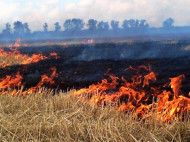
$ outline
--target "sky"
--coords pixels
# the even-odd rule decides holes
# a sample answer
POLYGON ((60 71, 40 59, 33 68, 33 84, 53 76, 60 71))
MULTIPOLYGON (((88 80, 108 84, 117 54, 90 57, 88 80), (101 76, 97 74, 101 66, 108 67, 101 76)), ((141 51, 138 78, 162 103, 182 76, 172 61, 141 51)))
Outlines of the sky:
POLYGON ((62 26, 65 20, 71 18, 79 18, 84 19, 85 23, 88 19, 93 18, 99 20, 110 21, 113 19, 121 22, 125 19, 146 19, 151 26, 157 27, 162 26, 162 22, 166 19, 170 17, 174 18, 176 26, 190 25, 190 0, 0 0, 0 7, 1 5, 0 14, 0 31, 5 28, 5 25, 8 21, 13 27, 13 23, 16 21, 28 22, 29 27, 32 31, 37 30, 43 30, 43 25, 46 21, 49 26, 49 30, 53 30, 55 22, 59 22, 62 26))

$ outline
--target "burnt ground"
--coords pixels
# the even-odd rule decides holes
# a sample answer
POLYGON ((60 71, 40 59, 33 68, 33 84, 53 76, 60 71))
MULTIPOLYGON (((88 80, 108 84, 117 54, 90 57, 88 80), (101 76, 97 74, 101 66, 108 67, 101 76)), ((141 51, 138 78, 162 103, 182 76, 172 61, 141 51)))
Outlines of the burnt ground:
MULTIPOLYGON (((38 53, 39 51, 46 55, 52 52, 56 52, 60 55, 60 59, 50 59, 38 62, 33 64, 27 65, 21 65, 11 66, 4 68, 0 68, 0 78, 5 77, 5 75, 10 75, 15 74, 18 70, 23 76, 23 82, 27 88, 36 85, 40 80, 40 75, 45 74, 50 75, 52 71, 48 69, 52 67, 57 67, 58 78, 55 78, 56 85, 51 87, 55 88, 58 86, 62 89, 67 90, 73 88, 79 89, 80 88, 87 87, 93 83, 99 82, 104 78, 110 78, 105 73, 109 70, 109 74, 113 74, 116 76, 120 77, 124 76, 126 79, 130 79, 131 73, 124 70, 130 66, 135 67, 141 66, 139 65, 151 66, 153 71, 157 74, 157 82, 151 82, 151 86, 161 86, 161 87, 165 84, 170 82, 169 78, 178 76, 185 73, 186 79, 183 83, 183 87, 182 89, 185 94, 188 94, 188 90, 190 83, 190 60, 188 51, 181 51, 181 49, 189 45, 189 41, 182 41, 174 44, 169 43, 163 43, 158 42, 150 43, 138 43, 131 45, 125 43, 121 44, 107 43, 103 44, 85 45, 74 45, 66 47, 61 46, 31 47, 23 48, 18 49, 23 53, 28 54, 38 53), (124 58, 122 54, 122 58, 116 58, 122 53, 132 50, 133 47, 133 53, 131 57, 128 56, 124 58), (153 52, 151 51, 150 57, 139 58, 139 55, 146 54, 148 50, 153 49, 151 48, 155 48, 153 52), (86 54, 88 48, 93 48, 101 50, 89 50, 88 56, 84 56, 84 58, 81 58, 81 54, 86 54), (151 54, 155 52, 160 52, 156 57, 152 58, 151 54), (105 59, 105 52, 107 52, 109 51, 111 52, 107 54, 105 59), (90 54, 94 56, 93 58, 90 58, 90 54), (123 52, 115 52, 119 50, 123 52), (35 75, 37 71, 39 75, 35 75), (86 59, 89 57, 91 60, 86 59), (143 49, 137 50, 139 48, 143 49)), ((169 90, 169 87, 165 88, 169 90)))

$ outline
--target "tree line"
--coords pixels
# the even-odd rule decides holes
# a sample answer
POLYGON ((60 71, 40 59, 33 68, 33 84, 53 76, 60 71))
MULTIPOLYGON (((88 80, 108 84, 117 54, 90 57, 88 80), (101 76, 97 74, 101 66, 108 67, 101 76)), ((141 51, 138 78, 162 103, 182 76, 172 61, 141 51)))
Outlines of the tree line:
MULTIPOLYGON (((74 19, 68 19, 62 24, 58 23, 60 22, 55 22, 54 25, 54 32, 56 33, 64 31, 65 32, 80 32, 85 30, 89 32, 100 32, 115 31, 115 32, 120 30, 124 31, 128 31, 133 32, 140 31, 142 32, 148 30, 150 27, 146 20, 141 20, 135 19, 125 20, 121 23, 121 27, 119 21, 113 20, 110 23, 105 21, 98 21, 94 19, 89 19, 86 24, 82 19, 72 18, 74 19), (62 26, 65 29, 63 30, 62 31, 62 26)), ((16 35, 26 34, 30 34, 31 32, 31 30, 28 23, 24 23, 20 21, 16 21, 13 25, 13 29, 12 29, 10 24, 8 23, 6 23, 5 28, 2 32, 3 35, 18 34, 16 35)), ((164 21, 163 22, 163 26, 161 26, 165 29, 169 29, 173 27, 174 27, 174 19, 170 18, 169 18, 164 21)), ((42 32, 46 33, 49 32, 48 27, 48 23, 44 23, 42 32)))

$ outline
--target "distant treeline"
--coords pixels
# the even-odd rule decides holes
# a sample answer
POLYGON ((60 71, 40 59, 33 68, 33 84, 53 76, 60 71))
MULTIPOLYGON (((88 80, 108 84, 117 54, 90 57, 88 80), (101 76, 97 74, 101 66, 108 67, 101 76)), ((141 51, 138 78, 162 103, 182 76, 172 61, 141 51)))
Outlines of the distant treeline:
POLYGON ((1 38, 15 38, 20 37, 25 38, 40 37, 38 38, 59 37, 112 37, 129 36, 159 34, 183 33, 190 33, 190 26, 188 26, 178 27, 174 26, 174 19, 170 18, 166 19, 163 23, 162 27, 157 28, 153 27, 150 27, 146 20, 135 20, 137 19, 124 20, 120 25, 119 21, 113 20, 109 23, 109 22, 102 21, 98 21, 94 19, 89 19, 87 23, 86 23, 81 19, 74 18, 72 19, 68 19, 62 24, 58 23, 60 22, 55 22, 54 27, 56 28, 52 31, 48 31, 48 23, 44 23, 42 31, 37 31, 31 32, 31 30, 28 23, 23 23, 19 21, 14 22, 13 28, 9 23, 6 23, 5 28, 0 35, 1 38))

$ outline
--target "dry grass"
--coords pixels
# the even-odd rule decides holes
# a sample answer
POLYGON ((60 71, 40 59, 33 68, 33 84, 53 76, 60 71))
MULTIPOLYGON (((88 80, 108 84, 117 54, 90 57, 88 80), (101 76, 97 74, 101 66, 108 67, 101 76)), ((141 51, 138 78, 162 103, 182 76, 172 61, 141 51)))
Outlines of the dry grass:
POLYGON ((129 142, 136 141, 148 141, 152 142, 167 141, 177 141, 181 142, 190 141, 190 121, 188 120, 182 122, 176 121, 171 124, 164 123, 156 121, 153 118, 145 121, 134 119, 129 114, 125 114, 116 110, 110 106, 104 107, 89 106, 87 102, 80 103, 80 98, 74 97, 73 90, 67 93, 59 92, 53 96, 53 92, 42 89, 34 95, 31 95, 25 98, 21 97, 13 97, 8 94, 0 96, 0 141, 63 141, 73 142, 80 141, 90 142, 97 141, 125 141, 129 142))
POLYGON ((0 59, 0 67, 4 67, 8 66, 19 65, 24 61, 24 58, 20 59, 16 59, 15 61, 15 57, 11 55, 9 56, 1 56, 0 59))

